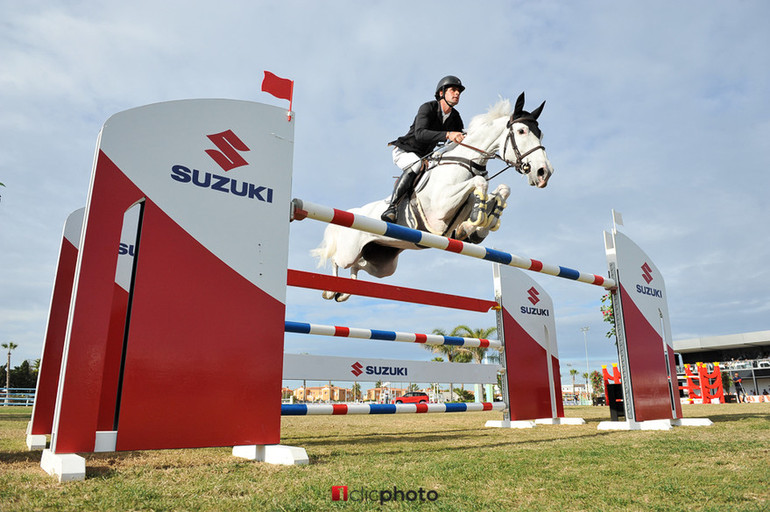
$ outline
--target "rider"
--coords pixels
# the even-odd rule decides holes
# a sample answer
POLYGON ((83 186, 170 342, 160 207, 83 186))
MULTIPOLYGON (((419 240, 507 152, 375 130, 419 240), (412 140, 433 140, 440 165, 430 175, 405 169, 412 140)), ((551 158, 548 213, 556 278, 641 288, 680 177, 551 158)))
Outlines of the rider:
POLYGON ((411 189, 415 179, 422 166, 422 158, 430 154, 439 143, 445 140, 461 143, 465 136, 463 132, 464 125, 459 113, 454 107, 458 104, 460 95, 465 89, 458 77, 450 75, 444 77, 438 82, 435 93, 435 100, 422 104, 407 134, 388 144, 395 146, 392 154, 394 163, 402 170, 402 174, 396 181, 389 205, 381 217, 382 221, 397 222, 397 204, 411 189))

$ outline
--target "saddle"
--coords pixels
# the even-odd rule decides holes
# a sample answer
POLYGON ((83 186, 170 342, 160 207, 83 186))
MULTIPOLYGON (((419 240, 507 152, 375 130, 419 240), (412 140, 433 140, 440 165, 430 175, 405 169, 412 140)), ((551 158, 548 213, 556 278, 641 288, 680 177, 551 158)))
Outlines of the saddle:
POLYGON ((448 144, 421 159, 421 167, 416 176, 413 187, 409 194, 421 191, 425 186, 429 180, 431 172, 434 168, 440 165, 453 164, 457 164, 465 168, 474 176, 481 176, 486 177, 488 173, 485 165, 482 165, 467 158, 451 156, 445 156, 444 153, 455 146, 453 144, 448 144))

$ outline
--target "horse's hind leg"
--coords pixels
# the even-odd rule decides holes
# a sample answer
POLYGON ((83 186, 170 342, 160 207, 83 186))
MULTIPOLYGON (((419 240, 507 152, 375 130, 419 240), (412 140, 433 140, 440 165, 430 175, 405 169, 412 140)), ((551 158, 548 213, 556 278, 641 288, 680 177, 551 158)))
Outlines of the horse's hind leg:
POLYGON ((471 224, 479 227, 486 226, 487 222, 487 211, 486 206, 488 202, 487 195, 487 182, 483 177, 477 176, 470 180, 471 184, 474 185, 471 195, 472 208, 468 220, 471 224))
MULTIPOLYGON (((322 298, 329 300, 334 300, 337 302, 343 302, 350 298, 351 294, 347 293, 340 292, 328 290, 322 292, 322 298)), ((332 265, 332 277, 339 277, 339 266, 333 262, 332 265)), ((354 266, 355 267, 351 267, 351 272, 350 279, 357 279, 358 268, 354 266)))
MULTIPOLYGON (((333 297, 336 302, 343 302, 347 300, 351 297, 350 293, 335 292, 333 297)), ((354 266, 350 268, 350 279, 357 279, 358 267, 354 266)))
MULTIPOLYGON (((329 300, 336 299, 336 297, 340 293, 332 291, 323 291, 322 296, 324 299, 329 300)), ((339 272, 339 268, 337 264, 332 261, 332 277, 338 277, 339 272)))

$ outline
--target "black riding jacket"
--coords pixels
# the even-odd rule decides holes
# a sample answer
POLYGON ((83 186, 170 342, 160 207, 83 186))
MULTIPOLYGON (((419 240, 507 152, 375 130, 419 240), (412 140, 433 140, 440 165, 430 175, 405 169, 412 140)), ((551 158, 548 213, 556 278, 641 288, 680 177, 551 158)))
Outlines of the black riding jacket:
POLYGON ((407 134, 389 143, 405 151, 412 152, 422 157, 431 153, 438 143, 445 141, 447 132, 454 131, 462 131, 464 126, 459 112, 453 108, 445 121, 438 101, 434 100, 422 104, 407 134))

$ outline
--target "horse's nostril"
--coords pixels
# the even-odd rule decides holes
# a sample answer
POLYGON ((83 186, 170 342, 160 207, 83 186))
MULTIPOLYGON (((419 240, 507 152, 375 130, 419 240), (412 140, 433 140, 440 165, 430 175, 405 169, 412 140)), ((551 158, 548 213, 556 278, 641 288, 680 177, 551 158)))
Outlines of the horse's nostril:
POLYGON ((545 174, 545 169, 541 167, 541 168, 538 169, 537 174, 538 177, 543 177, 545 174))

